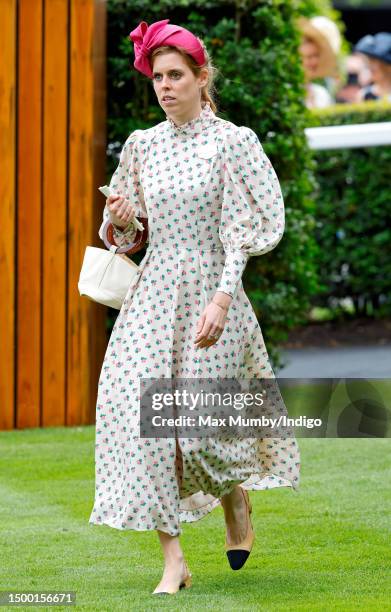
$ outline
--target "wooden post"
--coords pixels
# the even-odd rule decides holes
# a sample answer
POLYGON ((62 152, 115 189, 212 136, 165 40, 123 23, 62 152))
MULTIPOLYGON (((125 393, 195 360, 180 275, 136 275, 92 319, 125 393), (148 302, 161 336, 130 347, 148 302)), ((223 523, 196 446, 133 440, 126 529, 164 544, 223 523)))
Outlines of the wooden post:
POLYGON ((16 352, 15 339, 15 325, 16 303, 15 297, 16 267, 15 255, 16 223, 16 94, 16 0, 3 0, 2 5, 0 24, 0 37, 2 48, 2 60, 0 64, 0 155, 2 177, 0 181, 0 193, 2 228, 2 237, 0 244, 0 335, 2 358, 2 365, 0 369, 0 430, 14 428, 15 408, 15 386, 16 382, 15 367, 16 352))

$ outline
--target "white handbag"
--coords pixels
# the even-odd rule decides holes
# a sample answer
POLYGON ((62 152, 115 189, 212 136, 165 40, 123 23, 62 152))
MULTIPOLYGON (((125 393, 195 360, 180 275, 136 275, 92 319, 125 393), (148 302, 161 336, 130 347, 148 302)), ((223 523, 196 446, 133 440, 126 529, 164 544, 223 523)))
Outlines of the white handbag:
POLYGON ((121 247, 112 244, 108 241, 107 234, 108 229, 111 224, 108 220, 103 229, 103 239, 108 250, 90 246, 86 247, 84 258, 79 278, 78 287, 81 296, 85 296, 93 301, 116 309, 120 309, 126 296, 127 292, 132 281, 139 271, 139 267, 123 253, 127 252, 133 247, 135 243, 121 247))

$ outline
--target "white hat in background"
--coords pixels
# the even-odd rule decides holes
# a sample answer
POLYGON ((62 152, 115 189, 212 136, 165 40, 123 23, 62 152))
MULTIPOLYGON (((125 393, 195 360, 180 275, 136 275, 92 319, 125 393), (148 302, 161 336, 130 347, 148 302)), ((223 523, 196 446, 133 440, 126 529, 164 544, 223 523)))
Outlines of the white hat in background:
POLYGON ((332 20, 324 16, 316 16, 310 19, 302 17, 298 19, 298 26, 303 35, 312 41, 318 46, 320 55, 318 68, 314 78, 319 78, 336 75, 337 62, 337 58, 341 48, 341 36, 337 26, 332 20))

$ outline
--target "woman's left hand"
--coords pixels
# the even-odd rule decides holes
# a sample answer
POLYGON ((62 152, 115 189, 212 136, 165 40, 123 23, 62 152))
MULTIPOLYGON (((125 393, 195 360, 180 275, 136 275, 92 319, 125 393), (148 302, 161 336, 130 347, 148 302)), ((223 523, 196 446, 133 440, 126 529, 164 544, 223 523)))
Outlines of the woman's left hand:
POLYGON ((197 325, 197 332, 194 344, 195 344, 196 348, 206 348, 216 343, 223 331, 226 319, 227 313, 225 310, 212 301, 204 310, 197 325))

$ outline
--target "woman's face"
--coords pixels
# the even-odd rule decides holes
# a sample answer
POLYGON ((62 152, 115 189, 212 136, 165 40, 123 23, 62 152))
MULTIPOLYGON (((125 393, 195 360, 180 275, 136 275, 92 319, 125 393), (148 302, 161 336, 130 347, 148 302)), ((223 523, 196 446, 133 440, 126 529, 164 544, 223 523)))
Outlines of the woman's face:
POLYGON ((202 70, 200 75, 196 77, 186 63, 183 57, 178 52, 174 51, 161 54, 156 57, 152 65, 153 75, 153 86, 160 105, 168 116, 177 117, 181 118, 192 114, 200 105, 201 96, 200 95, 201 89, 207 82, 208 72, 206 68, 202 70))
POLYGON ((308 39, 304 39, 301 44, 299 48, 300 54, 301 54, 303 67, 306 77, 310 80, 316 76, 319 64, 320 53, 317 45, 312 41, 308 39))

